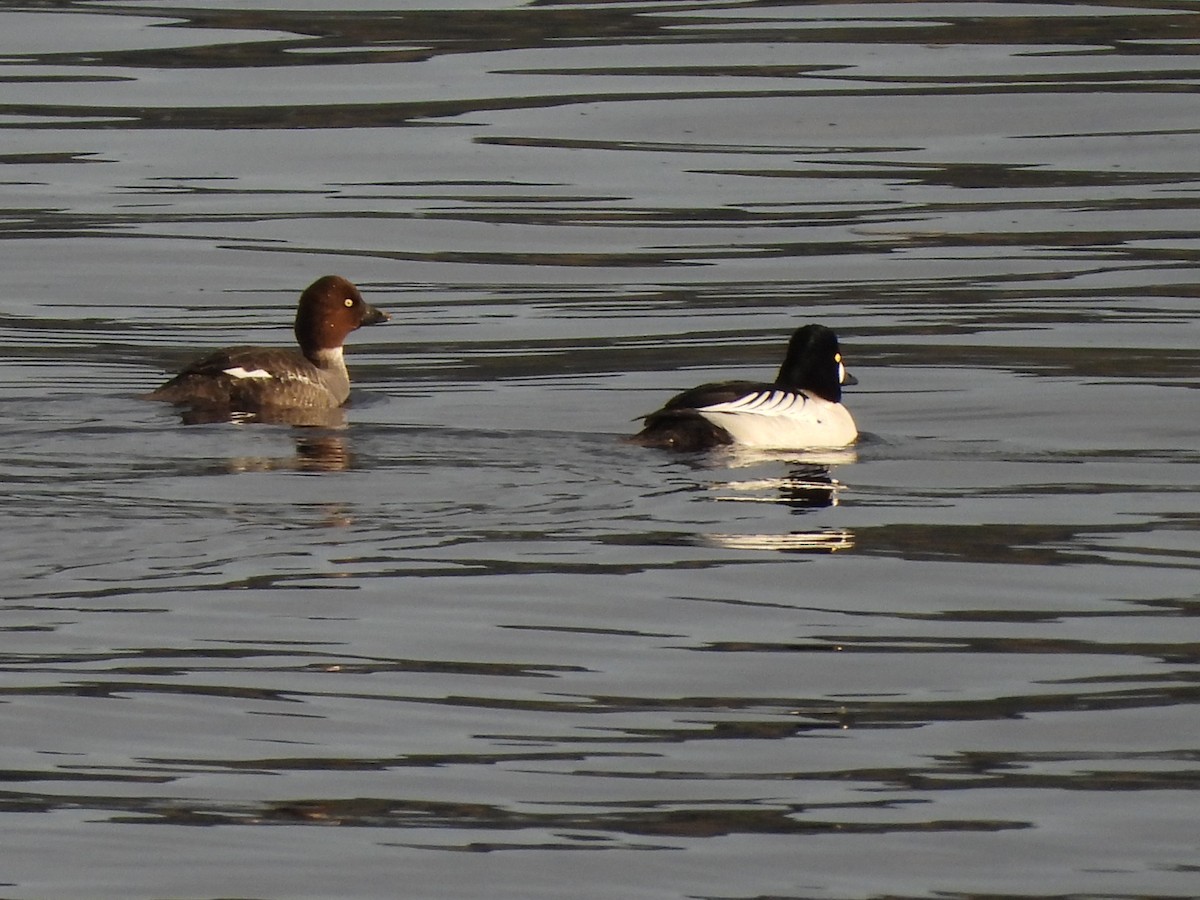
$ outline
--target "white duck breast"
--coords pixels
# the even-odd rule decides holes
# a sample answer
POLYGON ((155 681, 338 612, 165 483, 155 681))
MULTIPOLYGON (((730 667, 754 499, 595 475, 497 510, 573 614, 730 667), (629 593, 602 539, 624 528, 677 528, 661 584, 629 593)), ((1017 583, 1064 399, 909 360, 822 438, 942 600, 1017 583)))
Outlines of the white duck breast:
POLYGON ((697 412, 707 420, 729 432, 736 443, 744 446, 782 449, 843 447, 857 438, 857 428, 848 410, 844 406, 802 392, 774 389, 753 392, 735 400, 699 408, 697 412))

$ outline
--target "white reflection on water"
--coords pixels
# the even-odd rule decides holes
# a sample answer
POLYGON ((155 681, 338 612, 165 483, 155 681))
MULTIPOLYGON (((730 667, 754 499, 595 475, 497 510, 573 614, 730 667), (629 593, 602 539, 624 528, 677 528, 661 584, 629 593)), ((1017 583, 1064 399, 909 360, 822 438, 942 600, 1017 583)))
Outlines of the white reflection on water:
POLYGON ((846 530, 833 530, 831 531, 794 532, 787 534, 710 534, 705 537, 715 545, 729 549, 746 550, 787 551, 804 551, 831 552, 850 549, 854 546, 853 534, 846 530))

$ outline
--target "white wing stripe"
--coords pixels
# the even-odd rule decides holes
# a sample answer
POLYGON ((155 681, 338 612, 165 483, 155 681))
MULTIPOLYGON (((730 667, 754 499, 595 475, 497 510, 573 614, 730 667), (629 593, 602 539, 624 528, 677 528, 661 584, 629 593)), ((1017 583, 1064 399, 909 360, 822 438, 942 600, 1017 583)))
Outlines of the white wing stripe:
POLYGON ((808 398, 801 393, 779 390, 754 392, 732 401, 714 404, 699 408, 699 412, 756 414, 766 416, 794 416, 807 404, 808 398))
POLYGON ((224 373, 238 379, 254 378, 259 379, 271 379, 274 377, 271 373, 262 369, 246 370, 243 366, 238 366, 223 370, 224 373))

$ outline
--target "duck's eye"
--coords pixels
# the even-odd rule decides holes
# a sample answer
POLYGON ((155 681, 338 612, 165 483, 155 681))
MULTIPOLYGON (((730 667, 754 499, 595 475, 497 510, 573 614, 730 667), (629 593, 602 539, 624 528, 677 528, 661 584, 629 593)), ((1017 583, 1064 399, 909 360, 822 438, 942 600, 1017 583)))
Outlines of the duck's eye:
POLYGON ((346 308, 352 308, 355 304, 354 299, 348 297, 344 300, 344 304, 346 308))
POLYGON ((840 352, 835 354, 835 361, 840 364, 842 363, 842 357, 840 353, 840 352))

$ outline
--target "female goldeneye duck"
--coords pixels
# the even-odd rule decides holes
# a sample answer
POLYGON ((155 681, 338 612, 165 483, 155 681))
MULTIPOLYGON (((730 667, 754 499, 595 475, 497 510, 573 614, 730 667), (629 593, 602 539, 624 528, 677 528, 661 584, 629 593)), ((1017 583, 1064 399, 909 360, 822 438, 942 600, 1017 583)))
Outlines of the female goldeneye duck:
POLYGON ((824 325, 810 324, 797 329, 789 343, 787 353, 774 383, 735 381, 705 384, 674 396, 660 409, 644 417, 645 427, 628 441, 645 446, 682 451, 697 451, 725 445, 778 449, 838 448, 852 443, 858 434, 853 418, 841 403, 841 385, 858 383, 844 368, 836 334, 824 325))
POLYGON ((341 276, 323 276, 305 289, 300 298, 294 328, 300 350, 242 346, 223 349, 202 357, 146 397, 195 408, 253 413, 265 409, 331 409, 339 407, 349 398, 350 380, 343 356, 343 344, 348 334, 362 326, 386 321, 389 316, 365 302, 356 286, 341 276))

